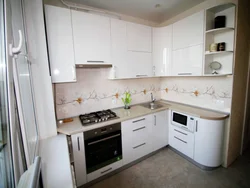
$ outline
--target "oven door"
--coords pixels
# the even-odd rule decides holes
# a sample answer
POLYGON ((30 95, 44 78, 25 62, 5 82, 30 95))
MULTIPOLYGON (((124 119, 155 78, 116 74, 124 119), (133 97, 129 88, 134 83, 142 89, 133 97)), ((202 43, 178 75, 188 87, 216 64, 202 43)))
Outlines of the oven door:
POLYGON ((87 174, 88 174, 101 168, 122 159, 122 147, 121 134, 121 130, 120 130, 113 132, 100 136, 85 140, 85 154, 86 160, 87 174))
POLYGON ((188 129, 188 116, 184 114, 174 111, 172 111, 171 123, 174 125, 179 126, 183 128, 188 129))

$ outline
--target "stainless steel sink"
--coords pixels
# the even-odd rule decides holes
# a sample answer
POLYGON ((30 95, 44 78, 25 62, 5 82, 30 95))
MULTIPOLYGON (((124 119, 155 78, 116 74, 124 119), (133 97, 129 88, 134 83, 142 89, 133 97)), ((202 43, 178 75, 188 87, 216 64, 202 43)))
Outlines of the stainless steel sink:
POLYGON ((163 107, 163 105, 162 104, 154 103, 152 106, 151 103, 146 103, 139 105, 152 110, 157 109, 163 107))

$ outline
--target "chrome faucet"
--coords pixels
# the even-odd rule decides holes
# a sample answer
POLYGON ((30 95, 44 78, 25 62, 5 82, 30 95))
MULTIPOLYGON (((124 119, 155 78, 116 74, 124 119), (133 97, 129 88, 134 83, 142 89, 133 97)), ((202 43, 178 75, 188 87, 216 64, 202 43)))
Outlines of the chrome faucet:
POLYGON ((152 92, 151 94, 151 101, 153 104, 156 100, 153 96, 152 92))

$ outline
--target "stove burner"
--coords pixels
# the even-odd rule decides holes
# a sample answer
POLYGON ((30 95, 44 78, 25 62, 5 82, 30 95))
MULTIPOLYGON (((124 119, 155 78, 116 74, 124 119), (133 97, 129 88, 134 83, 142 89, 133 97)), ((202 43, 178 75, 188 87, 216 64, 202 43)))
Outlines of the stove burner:
POLYGON ((83 126, 89 125, 97 123, 104 121, 107 121, 113 119, 120 118, 116 115, 117 114, 109 109, 107 110, 105 110, 91 113, 82 115, 79 116, 81 122, 83 126))

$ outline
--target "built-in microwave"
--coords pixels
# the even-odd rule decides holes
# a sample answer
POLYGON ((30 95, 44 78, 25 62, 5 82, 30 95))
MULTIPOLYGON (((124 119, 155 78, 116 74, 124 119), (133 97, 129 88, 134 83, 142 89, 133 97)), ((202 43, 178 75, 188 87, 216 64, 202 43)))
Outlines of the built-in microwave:
POLYGON ((197 122, 196 118, 179 112, 173 111, 172 110, 171 119, 171 124, 174 125, 178 126, 189 131, 194 132, 195 127, 197 122))

